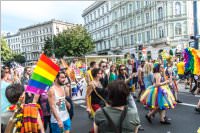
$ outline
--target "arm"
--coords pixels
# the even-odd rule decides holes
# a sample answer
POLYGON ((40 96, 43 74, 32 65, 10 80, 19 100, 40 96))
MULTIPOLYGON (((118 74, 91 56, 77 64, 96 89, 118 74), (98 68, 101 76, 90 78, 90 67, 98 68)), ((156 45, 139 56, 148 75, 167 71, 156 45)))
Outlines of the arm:
MULTIPOLYGON (((70 90, 68 89, 71 89, 67 86, 64 87, 65 95, 65 96, 70 97, 70 90)), ((65 99, 66 106, 69 110, 71 107, 70 103, 66 100, 65 99)))
POLYGON ((53 89, 54 88, 50 88, 50 89, 48 93, 48 99, 50 107, 51 110, 56 120, 57 120, 58 124, 60 124, 59 127, 63 127, 63 124, 60 118, 59 117, 55 107, 55 99, 54 101, 55 97, 53 89))
POLYGON ((98 133, 98 127, 94 121, 93 127, 94 125, 94 133, 98 133))
POLYGON ((85 97, 87 109, 88 110, 90 106, 88 100, 89 102, 89 97, 91 94, 93 90, 93 86, 91 82, 87 88, 86 93, 86 97, 85 97))

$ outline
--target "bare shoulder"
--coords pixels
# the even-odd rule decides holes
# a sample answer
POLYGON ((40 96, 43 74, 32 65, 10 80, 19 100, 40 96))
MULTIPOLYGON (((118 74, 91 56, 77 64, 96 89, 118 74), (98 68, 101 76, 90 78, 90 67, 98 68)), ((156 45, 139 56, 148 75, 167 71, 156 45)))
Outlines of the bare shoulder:
POLYGON ((48 94, 48 95, 52 95, 54 92, 54 86, 53 86, 49 89, 48 94))

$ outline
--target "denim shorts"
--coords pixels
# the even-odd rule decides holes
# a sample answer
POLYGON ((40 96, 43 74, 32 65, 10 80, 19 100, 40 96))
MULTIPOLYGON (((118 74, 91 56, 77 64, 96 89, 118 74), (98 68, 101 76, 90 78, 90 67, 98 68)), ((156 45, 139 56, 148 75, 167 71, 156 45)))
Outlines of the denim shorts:
MULTIPOLYGON (((58 123, 51 123, 51 125, 52 133, 61 133, 60 127, 59 127, 58 123)), ((63 122, 64 127, 64 131, 70 131, 71 127, 71 122, 70 118, 68 119, 67 120, 63 122)))

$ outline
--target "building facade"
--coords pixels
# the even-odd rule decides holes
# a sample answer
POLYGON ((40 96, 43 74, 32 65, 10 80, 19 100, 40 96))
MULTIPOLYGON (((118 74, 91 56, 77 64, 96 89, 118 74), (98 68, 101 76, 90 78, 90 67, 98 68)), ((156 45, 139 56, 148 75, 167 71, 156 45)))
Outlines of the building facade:
MULTIPOLYGON (((37 61, 39 57, 42 52, 44 45, 46 39, 49 38, 51 39, 53 35, 55 35, 73 26, 73 24, 57 20, 52 20, 50 21, 44 22, 39 24, 33 25, 23 28, 19 29, 20 34, 21 38, 21 45, 22 53, 24 53, 26 60, 26 65, 31 64, 36 61, 37 61)), ((53 42, 52 43, 53 45, 53 42)))
POLYGON ((22 52, 21 45, 21 37, 19 32, 15 34, 10 35, 12 34, 8 33, 4 36, 7 43, 9 47, 12 51, 14 53, 18 54, 22 52))
POLYGON ((83 17, 85 21, 85 26, 86 28, 92 36, 96 45, 96 53, 100 53, 103 51, 112 51, 112 53, 126 53, 128 52, 138 54, 138 46, 142 45, 144 49, 143 54, 145 55, 149 50, 153 54, 157 54, 158 50, 162 48, 167 50, 171 48, 182 49, 188 46, 190 41, 190 36, 193 35, 193 1, 147 1, 114 1, 96 2, 89 7, 83 11, 83 17), (109 30, 109 34, 107 36, 103 36, 104 30, 105 26, 109 30), (108 23, 101 23, 107 16, 109 19, 108 23), (97 21, 97 24, 100 20, 100 26, 96 28, 93 26, 97 21), (100 17, 94 17, 96 11, 96 13, 100 12, 100 17), (108 8, 107 12, 104 11, 104 15, 101 15, 107 6, 108 8), (106 48, 103 42, 108 42, 109 42, 106 48))

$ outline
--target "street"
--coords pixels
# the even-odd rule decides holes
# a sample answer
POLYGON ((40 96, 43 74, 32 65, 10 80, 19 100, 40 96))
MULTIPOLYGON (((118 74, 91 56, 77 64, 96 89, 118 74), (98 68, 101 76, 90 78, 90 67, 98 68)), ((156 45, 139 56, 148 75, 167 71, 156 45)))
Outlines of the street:
MULTIPOLYGON (((145 130, 139 132, 144 133, 197 133, 197 131, 200 126, 200 113, 194 112, 194 108, 198 102, 199 96, 195 96, 187 92, 180 92, 179 96, 181 101, 184 103, 178 104, 176 105, 175 109, 167 110, 167 116, 172 119, 171 121, 171 125, 161 125, 159 121, 159 114, 156 114, 156 116, 152 124, 148 123, 148 122, 145 117, 145 114, 149 111, 144 109, 143 105, 137 102, 136 102, 140 117, 141 123, 145 130)), ((72 121, 72 133, 88 133, 90 128, 92 127, 92 121, 88 118, 88 114, 85 110, 85 105, 84 100, 78 100, 80 101, 75 101, 75 113, 74 117, 72 121)))

